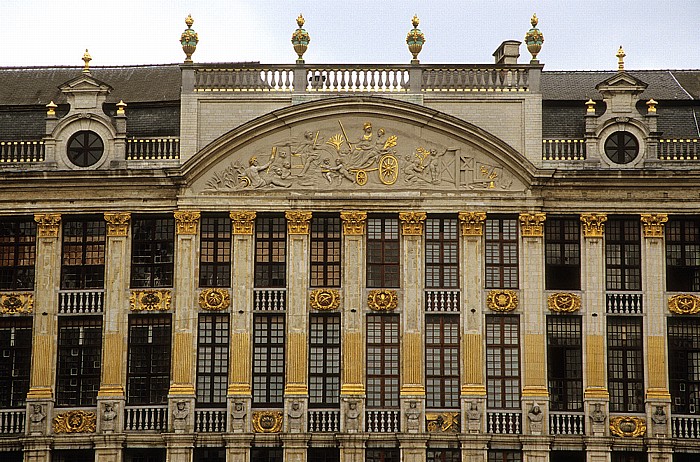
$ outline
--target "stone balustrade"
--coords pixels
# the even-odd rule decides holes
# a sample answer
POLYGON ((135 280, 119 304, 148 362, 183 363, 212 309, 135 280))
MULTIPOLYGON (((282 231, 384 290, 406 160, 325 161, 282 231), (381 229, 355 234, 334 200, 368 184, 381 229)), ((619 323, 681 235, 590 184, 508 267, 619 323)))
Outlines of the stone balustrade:
POLYGON ((340 410, 310 410, 308 413, 307 427, 309 432, 340 432, 340 410))
POLYGON ((396 410, 372 410, 366 411, 365 418, 365 431, 375 433, 400 432, 400 411, 396 410))
POLYGON ((585 416, 583 412, 559 412, 551 411, 549 417, 549 433, 552 435, 585 435, 585 416))
POLYGON ((542 159, 548 161, 571 161, 586 160, 586 145, 584 139, 543 139, 542 159))
POLYGON ((125 427, 125 431, 155 431, 160 432, 167 431, 168 415, 167 406, 164 405, 160 406, 149 406, 125 407, 125 418, 124 423, 125 427))
POLYGON ((126 160, 175 160, 180 158, 180 140, 176 137, 159 137, 157 138, 128 138, 126 141, 126 160))
POLYGON ((29 140, 27 141, 0 141, 0 163, 20 163, 43 162, 45 159, 45 146, 43 141, 37 140, 29 140))
POLYGON ((521 413, 517 412, 511 412, 489 411, 487 414, 487 433, 498 434, 522 434, 521 413))
POLYGON ((660 139, 658 146, 658 156, 660 160, 700 160, 700 139, 660 139))
POLYGON ((195 432, 202 433, 219 433, 226 432, 227 426, 227 413, 225 409, 195 409, 195 432))

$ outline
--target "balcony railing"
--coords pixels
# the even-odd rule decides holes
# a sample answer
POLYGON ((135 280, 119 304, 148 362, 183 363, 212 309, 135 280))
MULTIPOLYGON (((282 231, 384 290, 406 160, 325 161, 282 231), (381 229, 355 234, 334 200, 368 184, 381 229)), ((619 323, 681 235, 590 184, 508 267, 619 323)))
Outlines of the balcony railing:
POLYGON ((248 67, 230 68, 198 68, 195 73, 195 91, 214 91, 218 92, 235 91, 293 91, 294 73, 294 66, 283 65, 253 65, 248 67))
POLYGON ((460 290, 426 290, 425 293, 426 311, 431 312, 459 312, 460 308, 460 290))
POLYGON ((487 412, 487 433, 498 434, 522 434, 521 419, 521 414, 518 412, 487 412))
POLYGON ((700 417, 696 416, 673 416, 671 419, 671 429, 673 438, 696 439, 700 439, 700 417))
POLYGON ((195 412, 195 432, 204 433, 225 432, 227 427, 227 413, 225 409, 197 409, 195 412))
POLYGON ((167 430, 168 416, 167 406, 141 406, 137 407, 127 407, 125 410, 125 431, 157 431, 161 432, 167 430))
POLYGON ((126 160, 172 160, 179 159, 180 155, 180 140, 176 137, 162 137, 158 138, 130 138, 126 140, 126 160))
POLYGON ((359 66, 350 68, 346 66, 326 66, 315 66, 307 68, 307 84, 306 91, 347 92, 406 92, 409 88, 409 72, 407 66, 394 66, 388 65, 363 67, 359 66))
POLYGON ((606 292, 606 313, 615 314, 643 314, 643 296, 641 292, 606 292))
POLYGON ((586 145, 584 139, 543 139, 542 159, 550 161, 574 161, 586 159, 586 145))
POLYGON ((0 434, 19 434, 24 433, 25 427, 25 409, 14 409, 12 410, 0 410, 0 434))
POLYGON ((308 415, 307 428, 309 432, 340 432, 340 410, 309 410, 308 415))
POLYGON ((365 431, 377 433, 396 432, 400 432, 400 411, 396 410, 378 410, 376 411, 366 411, 365 418, 365 431))
POLYGON ((254 311, 284 311, 286 308, 286 289, 254 289, 254 311))
POLYGON ((422 90, 428 91, 529 91, 529 69, 525 67, 491 65, 485 66, 481 65, 473 66, 422 66, 422 90))
POLYGON ((104 298, 104 290, 63 290, 59 292, 59 314, 95 314, 103 312, 104 298))
POLYGON ((554 411, 550 413, 549 420, 549 432, 553 435, 585 435, 585 416, 583 412, 556 412, 554 411))
POLYGON ((41 162, 45 161, 45 146, 43 141, 33 141, 0 141, 0 163, 18 163, 41 162))
POLYGON ((700 139, 660 139, 658 147, 658 157, 662 160, 700 160, 700 139))

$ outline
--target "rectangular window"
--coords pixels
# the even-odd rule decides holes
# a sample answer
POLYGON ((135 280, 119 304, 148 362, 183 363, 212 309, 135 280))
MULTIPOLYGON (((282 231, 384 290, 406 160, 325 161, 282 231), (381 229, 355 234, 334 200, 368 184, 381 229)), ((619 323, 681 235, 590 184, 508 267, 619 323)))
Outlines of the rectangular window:
POLYGON ((547 290, 577 290, 581 288, 580 276, 581 272, 580 249, 580 219, 565 217, 548 217, 545 223, 545 277, 547 290))
POLYGON ((26 398, 29 387, 31 364, 32 336, 32 317, 19 317, 15 318, 0 318, 0 409, 21 408, 25 406, 26 398))
POLYGON ((341 332, 339 315, 328 315, 312 314, 310 318, 309 372, 309 407, 326 408, 339 408, 340 378, 341 332))
POLYGON ((341 222, 339 216, 314 215, 311 224, 311 264, 310 287, 340 287, 341 283, 341 222))
POLYGON ((281 407, 283 403, 285 363, 285 319, 284 315, 255 314, 254 318, 253 373, 253 406, 260 407, 281 407))
POLYGON ((286 221, 283 215, 270 215, 257 216, 255 226, 255 243, 256 247, 255 262, 255 288, 286 288, 286 221))
POLYGON ((193 453, 193 462, 226 462, 226 448, 208 447, 195 447, 193 453))
POLYGON ((199 287, 230 287, 231 283, 231 219, 227 216, 219 216, 205 215, 201 218, 200 229, 200 266, 199 287))
POLYGON ((283 452, 282 448, 255 447, 251 448, 250 459, 253 462, 283 462, 283 452))
POLYGON ((517 450, 499 450, 489 449, 488 452, 487 462, 522 462, 522 455, 521 451, 517 450))
POLYGON ((425 259, 426 271, 426 288, 440 288, 445 289, 458 288, 459 267, 458 263, 459 253, 458 220, 454 218, 428 218, 425 223, 426 231, 425 239, 426 253, 425 259))
POLYGON ((174 259, 174 233, 175 227, 174 218, 164 216, 159 217, 147 216, 133 218, 131 288, 149 288, 172 287, 173 283, 174 259))
POLYGON ((666 226, 666 254, 667 276, 667 290, 681 292, 700 292, 700 219, 694 218, 671 218, 666 226))
POLYGON ((644 412, 644 367, 642 317, 619 317, 607 316, 608 371, 608 387, 610 395, 610 412, 644 412))
POLYGON ((607 290, 636 291, 641 290, 641 235, 639 218, 633 219, 629 218, 610 218, 605 225, 606 278, 607 290))
POLYGON ((170 383, 171 345, 171 320, 170 315, 137 315, 129 315, 128 363, 127 368, 127 405, 157 405, 167 403, 167 395, 170 383))
POLYGON ((518 243, 517 222, 516 218, 498 217, 489 217, 486 221, 485 239, 486 251, 485 260, 486 288, 492 288, 513 289, 518 288, 518 243))
POLYGON ((19 218, 14 220, 6 219, 0 220, 0 290, 34 290, 36 239, 36 223, 30 218, 19 218))
POLYGON ((672 414, 691 415, 700 414, 700 318, 685 318, 681 319, 672 317, 668 319, 668 344, 670 392, 672 399, 672 414))
POLYGON ((399 330, 399 315, 367 315, 367 408, 399 408, 400 339, 399 330))
POLYGON ((425 351, 426 359, 426 386, 427 398, 426 407, 430 409, 460 409, 459 396, 459 316, 453 315, 426 315, 426 341, 425 351))
POLYGON ((197 406, 206 407, 225 407, 228 379, 228 370, 229 318, 228 314, 200 314, 198 326, 197 375, 197 386, 196 390, 197 406))
POLYGON ((397 448, 366 448, 365 462, 400 462, 400 450, 397 448))
POLYGON ((486 322, 487 386, 487 407, 493 409, 520 409, 520 382, 519 343, 519 317, 515 315, 486 315, 486 322))
POLYGON ((400 288, 400 255, 399 222, 398 218, 382 217, 375 217, 367 219, 367 286, 373 288, 400 288))
POLYGON ((69 217, 64 220, 63 224, 61 282, 61 288, 65 290, 78 289, 100 289, 104 288, 106 230, 106 223, 102 217, 69 217))
POLYGON ((578 412, 583 411, 582 342, 582 325, 580 316, 548 315, 547 320, 547 343, 548 379, 550 398, 550 410, 555 411, 567 411, 578 412))
POLYGON ((340 462, 340 452, 338 448, 331 448, 320 447, 316 448, 309 448, 307 452, 307 462, 340 462))
POLYGON ((56 407, 66 407, 95 406, 100 383, 102 336, 102 318, 90 317, 80 318, 58 318, 58 354, 56 388, 56 407))
POLYGON ((432 448, 428 448, 427 453, 426 462, 461 462, 461 450, 457 448, 446 448, 442 449, 432 448))

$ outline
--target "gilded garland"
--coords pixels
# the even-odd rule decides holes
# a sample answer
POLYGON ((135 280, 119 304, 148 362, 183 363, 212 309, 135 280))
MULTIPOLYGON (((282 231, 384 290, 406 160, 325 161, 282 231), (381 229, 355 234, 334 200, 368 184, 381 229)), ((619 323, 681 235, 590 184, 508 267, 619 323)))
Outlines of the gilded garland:
POLYGON ((620 437, 631 438, 644 436, 646 432, 646 423, 645 419, 638 417, 620 416, 610 417, 610 430, 612 435, 620 437))
POLYGON ((330 311, 339 309, 340 305, 340 294, 338 290, 334 289, 316 289, 310 292, 309 303, 311 308, 322 311, 330 311))
POLYGON ((130 297, 130 309, 133 311, 166 311, 170 309, 171 305, 171 290, 144 290, 142 291, 132 291, 130 297))
POLYGON ((5 293, 0 296, 0 313, 5 314, 30 314, 33 310, 33 293, 5 293))
POLYGON ((80 410, 75 410, 59 414, 53 419, 53 429, 54 433, 94 433, 96 430, 96 424, 97 418, 95 412, 88 412, 80 410))
POLYGON ((487 305, 490 310, 501 312, 507 312, 515 310, 518 306, 518 297, 515 291, 509 290, 493 290, 488 293, 487 300, 487 305))
POLYGON ((570 313, 578 311, 581 306, 581 298, 577 294, 571 293, 553 293, 548 296, 547 304, 549 309, 552 311, 562 313, 570 313))
POLYGON ((215 288, 203 289, 199 297, 199 304, 202 309, 210 311, 222 311, 227 309, 230 305, 230 295, 228 289, 215 288))
POLYGON ((256 412, 253 412, 252 419, 253 428, 256 433, 277 433, 281 430, 283 419, 283 415, 281 411, 260 411, 256 412))
POLYGON ((690 294, 676 294, 678 295, 671 296, 668 301, 668 307, 671 312, 684 315, 690 315, 700 313, 700 297, 690 294))
POLYGON ((374 311, 392 311, 398 307, 398 299, 397 292, 394 290, 379 289, 381 290, 371 290, 368 294, 368 307, 374 311))

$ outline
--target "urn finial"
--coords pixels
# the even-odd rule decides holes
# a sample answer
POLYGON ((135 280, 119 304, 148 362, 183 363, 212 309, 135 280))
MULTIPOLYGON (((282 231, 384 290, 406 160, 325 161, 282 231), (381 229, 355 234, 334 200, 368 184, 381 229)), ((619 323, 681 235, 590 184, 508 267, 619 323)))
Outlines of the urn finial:
POLYGON ((196 48, 199 40, 198 35, 192 27, 194 21, 190 14, 185 20, 187 28, 181 35, 180 43, 181 43, 183 51, 186 55, 185 63, 192 63, 191 55, 196 51, 196 48))
POLYGON ((544 37, 541 31, 537 28, 538 22, 537 14, 533 14, 531 21, 532 28, 526 33, 525 38, 525 42, 527 46, 528 50, 532 56, 531 63, 538 63, 537 56, 541 49, 544 42, 544 37))
POLYGON ((291 42, 293 45, 293 47, 298 56, 297 63, 304 63, 303 56, 307 49, 310 41, 310 36, 307 31, 303 29, 305 21, 301 13, 296 20, 298 27, 292 34, 291 42))
POLYGON ((419 64, 418 55, 421 52, 422 48, 426 41, 424 34, 418 28, 419 22, 419 18, 414 14, 412 21, 413 29, 409 31, 409 32, 406 38, 406 42, 408 46, 408 48, 412 55, 412 59, 411 64, 419 64))

